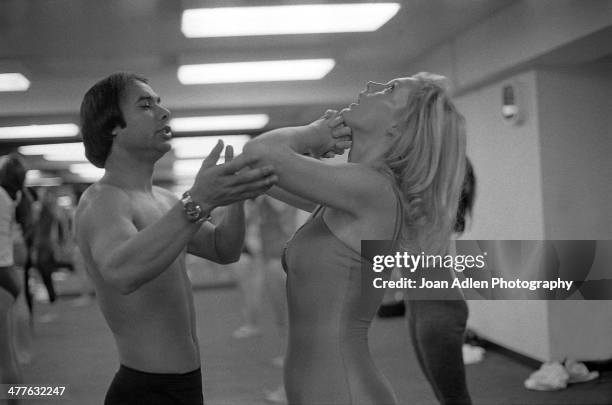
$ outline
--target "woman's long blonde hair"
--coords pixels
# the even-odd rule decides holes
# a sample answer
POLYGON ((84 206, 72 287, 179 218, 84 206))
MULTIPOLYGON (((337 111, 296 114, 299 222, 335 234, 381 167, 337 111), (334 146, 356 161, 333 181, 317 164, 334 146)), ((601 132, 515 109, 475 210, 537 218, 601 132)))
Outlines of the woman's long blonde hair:
POLYGON ((426 73, 420 73, 412 77, 417 80, 417 88, 410 93, 405 114, 398 128, 402 133, 384 156, 385 171, 392 173, 403 199, 404 217, 400 243, 407 249, 428 254, 445 254, 448 247, 448 242, 453 231, 465 168, 465 152, 466 142, 464 118, 457 110, 446 91, 446 79, 442 76, 426 73))

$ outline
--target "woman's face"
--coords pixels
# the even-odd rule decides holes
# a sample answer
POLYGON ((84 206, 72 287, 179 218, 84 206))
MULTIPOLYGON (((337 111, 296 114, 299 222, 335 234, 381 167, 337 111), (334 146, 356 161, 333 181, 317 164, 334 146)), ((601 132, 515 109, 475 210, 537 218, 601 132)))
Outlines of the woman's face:
POLYGON ((352 128, 353 133, 382 134, 386 133, 389 129, 397 125, 407 104, 408 98, 411 91, 416 88, 417 84, 415 79, 409 77, 395 79, 385 84, 373 82, 368 82, 365 89, 360 93, 357 102, 342 110, 342 114, 346 125, 352 128))

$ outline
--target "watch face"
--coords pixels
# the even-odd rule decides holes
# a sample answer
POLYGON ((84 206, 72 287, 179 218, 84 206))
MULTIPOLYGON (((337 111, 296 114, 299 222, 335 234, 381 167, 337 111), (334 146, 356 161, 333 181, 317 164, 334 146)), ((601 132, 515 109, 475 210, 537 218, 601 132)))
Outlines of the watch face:
POLYGON ((199 205, 195 204, 197 203, 190 202, 190 203, 185 204, 185 212, 190 219, 195 221, 195 220, 199 219, 200 216, 202 211, 199 205))
POLYGON ((187 192, 186 192, 181 200, 186 217, 192 222, 196 222, 200 220, 202 216, 202 209, 199 204, 198 204, 191 199, 191 195, 187 192))

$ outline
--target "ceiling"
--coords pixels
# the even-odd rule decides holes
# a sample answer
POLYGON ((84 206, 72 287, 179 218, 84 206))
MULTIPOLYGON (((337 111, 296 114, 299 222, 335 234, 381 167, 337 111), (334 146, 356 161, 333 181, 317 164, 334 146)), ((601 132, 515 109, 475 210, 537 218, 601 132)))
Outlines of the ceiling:
MULTIPOLYGON (((150 78, 152 86, 175 117, 206 114, 257 112, 270 114, 269 128, 305 123, 315 118, 328 107, 341 107, 352 101, 367 80, 386 80, 413 72, 405 71, 410 62, 431 48, 509 4, 513 0, 414 0, 401 2, 402 7, 395 17, 374 33, 354 33, 189 39, 180 32, 181 10, 196 7, 294 4, 298 2, 278 1, 110 0, 100 1, 70 0, 1 0, 0 5, 0 71, 23 71, 32 83, 28 91, 0 93, 0 126, 7 126, 72 121, 77 123, 77 112, 83 94, 96 81, 115 71, 133 71, 150 78), (336 59, 336 66, 324 79, 316 81, 197 85, 186 86, 179 83, 176 73, 179 64, 280 59, 301 59, 328 57, 336 59)), ((16 146, 16 142, 0 141, 0 154, 16 146)), ((344 1, 315 1, 319 3, 340 3, 344 1)))

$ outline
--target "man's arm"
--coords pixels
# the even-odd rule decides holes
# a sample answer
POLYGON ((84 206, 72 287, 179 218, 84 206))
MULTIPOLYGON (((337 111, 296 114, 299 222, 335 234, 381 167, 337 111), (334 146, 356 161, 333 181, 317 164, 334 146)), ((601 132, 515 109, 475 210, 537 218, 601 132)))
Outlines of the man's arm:
MULTIPOLYGON (((218 263, 226 264, 238 261, 243 249, 245 234, 245 223, 244 202, 241 201, 227 206, 222 219, 217 225, 207 224, 195 235, 190 242, 188 248, 188 253, 211 260, 218 263)), ((232 162, 234 159, 234 152, 232 146, 227 146, 225 156, 226 162, 232 162)), ((276 183, 277 177, 272 174, 271 180, 276 183)))
POLYGON ((84 205, 79 207, 76 220, 77 238, 81 251, 89 251, 100 274, 105 281, 123 294, 130 294, 158 276, 172 264, 198 229, 199 225, 188 221, 184 215, 182 206, 179 202, 159 220, 139 231, 134 224, 128 195, 118 189, 108 186, 100 186, 101 188, 93 197, 91 201, 84 201, 84 205))
MULTIPOLYGON (((112 186, 98 185, 99 191, 88 197, 79 208, 77 215, 77 234, 82 251, 89 251, 100 273, 105 280, 124 294, 129 294, 155 278, 169 267, 182 251, 200 228, 202 224, 189 222, 184 213, 182 203, 176 203, 166 214, 144 229, 138 230, 134 224, 130 198, 126 193, 112 186)), ((209 213, 215 207, 229 204, 264 193, 274 182, 270 167, 250 169, 255 163, 254 159, 243 158, 221 165, 215 165, 224 146, 221 141, 213 150, 196 176, 195 183, 191 190, 194 200, 200 203, 205 213, 209 213)))
POLYGON ((239 202, 228 206, 225 211, 221 221, 215 225, 209 223, 205 224, 195 236, 191 240, 188 246, 188 253, 222 264, 232 263, 238 261, 240 257, 244 243, 245 231, 245 218, 243 202, 239 202))

